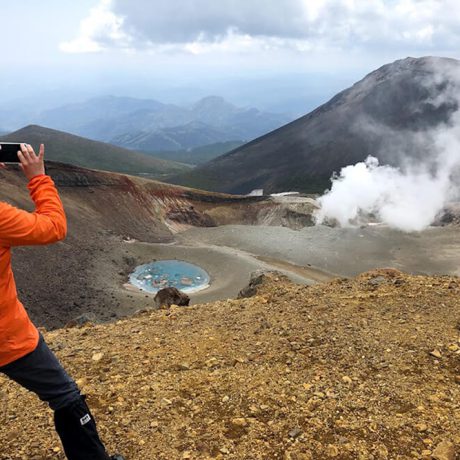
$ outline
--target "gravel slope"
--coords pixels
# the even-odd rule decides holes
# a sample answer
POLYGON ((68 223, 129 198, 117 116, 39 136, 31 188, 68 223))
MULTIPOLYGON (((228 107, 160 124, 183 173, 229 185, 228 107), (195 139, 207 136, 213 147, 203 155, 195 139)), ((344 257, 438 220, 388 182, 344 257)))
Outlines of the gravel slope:
MULTIPOLYGON (((455 446, 460 446, 460 301, 460 278, 409 276, 394 270, 379 270, 350 280, 340 279, 310 287, 292 284, 280 276, 270 275, 253 298, 142 313, 135 317, 109 324, 58 330, 45 334, 46 339, 87 394, 99 423, 102 436, 112 450, 122 451, 129 460, 178 459, 271 459, 290 460, 313 459, 454 459, 455 446), (442 448, 451 456, 438 456, 442 448)), ((0 460, 45 459, 63 459, 58 439, 52 430, 52 415, 45 405, 12 383, 0 378, 2 405, 0 432, 0 460)))

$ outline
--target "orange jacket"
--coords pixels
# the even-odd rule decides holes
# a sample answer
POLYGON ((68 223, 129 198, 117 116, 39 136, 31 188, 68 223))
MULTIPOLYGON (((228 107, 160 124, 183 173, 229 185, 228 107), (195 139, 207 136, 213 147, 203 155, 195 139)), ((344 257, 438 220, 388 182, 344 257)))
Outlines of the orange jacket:
POLYGON ((34 350, 38 343, 38 331, 29 318, 22 304, 17 297, 16 287, 11 266, 11 246, 48 244, 64 239, 67 231, 66 219, 63 206, 53 181, 49 176, 39 175, 31 179, 27 186, 37 209, 32 213, 18 209, 4 202, 0 202, 0 366, 10 363, 34 350))

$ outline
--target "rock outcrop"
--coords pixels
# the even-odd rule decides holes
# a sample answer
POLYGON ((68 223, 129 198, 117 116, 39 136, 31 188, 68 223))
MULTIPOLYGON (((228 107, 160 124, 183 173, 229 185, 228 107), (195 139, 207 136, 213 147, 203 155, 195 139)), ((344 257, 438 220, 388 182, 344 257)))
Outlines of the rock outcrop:
POLYGON ((240 299, 253 297, 257 294, 259 286, 260 287, 267 282, 267 277, 268 277, 278 282, 280 278, 286 280, 287 278, 282 274, 276 271, 267 271, 259 270, 251 274, 250 280, 248 286, 244 287, 238 294, 237 298, 240 299))

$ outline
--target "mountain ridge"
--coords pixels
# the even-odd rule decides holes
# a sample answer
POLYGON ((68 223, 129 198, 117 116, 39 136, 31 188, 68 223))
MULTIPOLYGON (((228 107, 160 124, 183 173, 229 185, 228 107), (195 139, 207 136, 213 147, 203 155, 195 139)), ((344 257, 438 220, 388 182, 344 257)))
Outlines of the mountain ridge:
POLYGON ((30 125, 16 131, 0 137, 3 141, 16 142, 26 142, 37 148, 40 143, 45 143, 46 155, 47 159, 89 168, 118 172, 147 175, 158 178, 164 177, 174 172, 189 169, 186 165, 167 160, 156 158, 152 156, 97 141, 92 140, 64 132, 35 125, 30 125))
MULTIPOLYGON (((329 179, 334 171, 338 172, 342 167, 362 161, 370 154, 376 156, 385 164, 398 165, 398 158, 385 146, 389 134, 370 129, 368 125, 381 126, 388 130, 412 133, 446 123, 452 113, 458 109, 458 103, 447 101, 436 106, 436 96, 442 96, 448 85, 460 86, 456 78, 449 80, 450 76, 459 74, 460 62, 455 59, 427 57, 423 58, 408 58, 380 67, 308 114, 254 140, 182 175, 169 179, 174 183, 212 190, 243 194, 259 188, 265 189, 268 193, 295 190, 311 193, 322 193, 330 184, 329 179)), ((408 145, 409 155, 429 155, 428 150, 420 152, 408 145)))

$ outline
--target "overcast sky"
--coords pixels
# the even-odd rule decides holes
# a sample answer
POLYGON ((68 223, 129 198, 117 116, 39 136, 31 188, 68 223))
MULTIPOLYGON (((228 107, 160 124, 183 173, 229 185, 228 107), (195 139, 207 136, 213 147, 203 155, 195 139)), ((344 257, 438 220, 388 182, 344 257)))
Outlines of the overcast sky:
POLYGON ((328 97, 359 79, 372 70, 388 62, 409 56, 438 55, 458 58, 460 54, 460 3, 456 0, 77 0, 1 0, 2 33, 0 102, 22 95, 43 104, 43 95, 50 94, 49 105, 56 100, 101 93, 108 93, 181 100, 208 93, 219 92, 240 104, 277 106, 276 99, 290 101, 295 106, 297 95, 302 104, 328 97))

